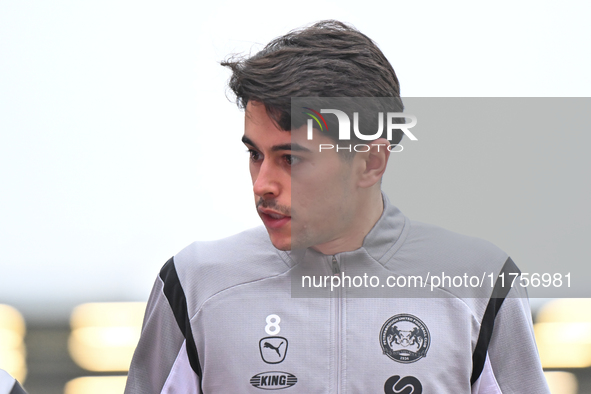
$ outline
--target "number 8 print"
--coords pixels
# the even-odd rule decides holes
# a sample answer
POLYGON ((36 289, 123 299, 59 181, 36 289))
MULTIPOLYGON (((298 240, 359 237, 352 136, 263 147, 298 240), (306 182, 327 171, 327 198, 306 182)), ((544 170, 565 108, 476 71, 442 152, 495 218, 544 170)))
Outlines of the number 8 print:
POLYGON ((277 315, 275 314, 271 314, 266 317, 266 321, 267 325, 265 326, 265 330, 268 335, 278 335, 280 331, 281 327, 280 329, 279 323, 281 322, 281 318, 277 315))

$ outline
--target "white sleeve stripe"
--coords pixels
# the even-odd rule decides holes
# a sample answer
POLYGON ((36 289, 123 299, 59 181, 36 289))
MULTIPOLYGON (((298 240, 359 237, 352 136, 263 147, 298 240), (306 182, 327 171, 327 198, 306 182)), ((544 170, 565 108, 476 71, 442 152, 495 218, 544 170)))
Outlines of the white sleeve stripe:
POLYGON ((186 348, 186 339, 182 345, 177 356, 169 374, 162 389, 161 394, 176 394, 191 393, 200 394, 201 392, 199 385, 198 377, 190 365, 186 348))
POLYGON ((474 384, 472 392, 474 394, 503 394, 499 386, 493 371, 489 358, 487 353, 485 364, 482 372, 477 382, 474 384))

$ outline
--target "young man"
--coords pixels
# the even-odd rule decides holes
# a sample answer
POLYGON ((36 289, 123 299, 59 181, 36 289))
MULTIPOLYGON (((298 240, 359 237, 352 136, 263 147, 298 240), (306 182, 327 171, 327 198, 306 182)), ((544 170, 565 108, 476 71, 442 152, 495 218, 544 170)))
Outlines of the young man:
POLYGON ((358 152, 318 148, 340 143, 333 123, 321 123, 314 108, 305 107, 317 122, 316 128, 292 110, 292 98, 351 97, 400 99, 398 80, 389 62, 369 38, 341 22, 325 21, 276 39, 252 58, 222 63, 234 71, 230 84, 246 114, 243 141, 248 148, 256 209, 265 225, 216 242, 195 242, 168 261, 160 272, 150 297, 141 337, 129 373, 126 393, 254 393, 269 389, 303 393, 549 393, 535 347, 529 307, 521 289, 498 285, 467 292, 444 282, 436 286, 425 276, 429 296, 406 289, 379 287, 380 293, 358 292, 356 286, 329 288, 334 278, 377 276, 400 278, 430 271, 512 273, 518 270, 506 254, 489 243, 409 220, 381 193, 380 184, 392 146, 401 141, 401 128, 389 140, 378 134, 358 152), (306 294, 303 278, 324 278, 325 287, 306 294))

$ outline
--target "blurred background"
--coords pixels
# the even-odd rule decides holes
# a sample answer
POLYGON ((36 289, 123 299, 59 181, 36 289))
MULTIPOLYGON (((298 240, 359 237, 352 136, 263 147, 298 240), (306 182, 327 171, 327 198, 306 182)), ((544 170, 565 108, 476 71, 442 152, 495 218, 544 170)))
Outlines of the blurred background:
MULTIPOLYGON (((376 41, 396 70, 404 97, 588 97, 591 91, 591 59, 588 48, 590 3, 582 1, 534 1, 478 3, 468 1, 362 2, 347 1, 301 2, 282 7, 277 2, 101 1, 0 1, 0 265, 0 366, 21 380, 30 394, 121 393, 129 360, 138 337, 145 302, 158 271, 167 259, 192 241, 220 238, 260 224, 253 207, 245 147, 240 143, 243 115, 229 99, 225 84, 230 74, 218 64, 231 53, 254 53, 272 38, 314 21, 331 18, 349 22, 376 41)), ((433 169, 446 169, 444 180, 438 171, 393 173, 391 201, 410 217, 486 238, 509 252, 522 268, 542 260, 558 269, 564 265, 564 250, 582 266, 589 264, 589 250, 583 246, 589 232, 588 179, 589 160, 582 157, 585 135, 557 127, 539 132, 539 139, 520 140, 523 154, 512 163, 528 170, 507 181, 512 169, 503 167, 503 176, 486 180, 511 192, 519 203, 514 211, 487 209, 496 203, 485 190, 475 187, 475 176, 462 171, 473 168, 474 151, 449 141, 431 161, 433 169), (560 171, 538 166, 556 155, 570 157, 572 166, 560 171), (439 179, 434 190, 425 189, 432 177, 439 179), (554 143, 540 154, 539 141, 554 143), (453 198, 458 189, 464 191, 464 199, 453 198), (535 237, 529 227, 545 229, 535 237), (533 183, 547 187, 516 187, 533 183)), ((586 298, 563 299, 531 298, 540 355, 555 394, 591 393, 591 306, 586 298)), ((402 161, 411 170, 412 159, 425 153, 430 138, 416 134, 424 145, 410 145, 402 161)), ((488 168, 498 168, 505 154, 502 150, 479 158, 488 168)), ((490 135, 475 131, 475 141, 487 145, 490 135)))

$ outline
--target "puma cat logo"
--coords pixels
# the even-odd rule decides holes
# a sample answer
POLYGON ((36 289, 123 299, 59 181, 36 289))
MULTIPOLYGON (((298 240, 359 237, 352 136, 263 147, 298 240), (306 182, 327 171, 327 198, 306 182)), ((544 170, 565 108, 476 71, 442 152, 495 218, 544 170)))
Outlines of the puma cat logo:
POLYGON ((284 361, 285 358, 288 351, 289 344, 288 340, 284 337, 276 336, 268 336, 260 339, 259 344, 259 349, 261 357, 264 362, 268 364, 278 364, 284 361))
POLYGON ((275 350, 278 356, 281 357, 282 357, 279 351, 279 349, 284 342, 282 342, 276 347, 271 344, 268 342, 264 342, 264 348, 267 348, 275 350))

